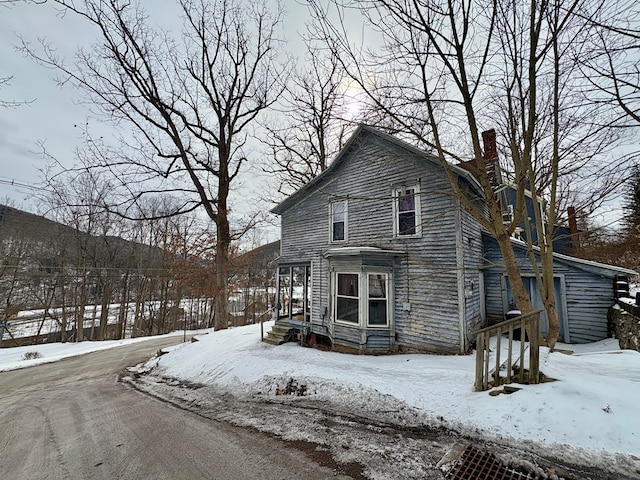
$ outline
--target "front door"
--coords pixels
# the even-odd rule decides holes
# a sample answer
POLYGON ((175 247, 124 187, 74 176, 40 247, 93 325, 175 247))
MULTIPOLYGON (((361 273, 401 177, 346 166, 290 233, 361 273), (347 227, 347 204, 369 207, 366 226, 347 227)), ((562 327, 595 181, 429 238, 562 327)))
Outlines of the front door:
POLYGON ((286 321, 298 325, 310 322, 311 316, 311 267, 309 263, 305 265, 300 265, 280 266, 278 269, 278 282, 277 319, 286 321))

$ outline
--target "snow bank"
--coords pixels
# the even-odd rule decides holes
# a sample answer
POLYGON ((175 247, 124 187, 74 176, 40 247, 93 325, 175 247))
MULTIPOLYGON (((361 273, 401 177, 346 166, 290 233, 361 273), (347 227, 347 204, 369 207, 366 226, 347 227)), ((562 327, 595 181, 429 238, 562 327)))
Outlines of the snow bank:
POLYGON ((473 435, 481 434, 490 438, 538 444, 544 448, 561 449, 568 452, 577 460, 598 455, 606 456, 625 455, 634 459, 640 456, 640 415, 637 410, 640 393, 640 353, 632 351, 620 351, 610 339, 587 346, 559 345, 562 349, 576 349, 574 356, 541 349, 541 367, 544 374, 559 381, 532 386, 522 385, 522 390, 510 395, 491 396, 484 392, 473 392, 474 372, 474 356, 409 355, 361 356, 304 348, 292 343, 274 347, 260 342, 258 326, 249 326, 214 333, 200 338, 198 342, 179 348, 160 358, 159 367, 164 375, 200 383, 223 386, 244 396, 247 392, 274 395, 293 379, 296 385, 304 385, 306 398, 314 398, 360 415, 384 415, 391 403, 404 406, 405 414, 398 416, 399 407, 394 409, 389 421, 428 423, 434 426, 444 426, 473 435))

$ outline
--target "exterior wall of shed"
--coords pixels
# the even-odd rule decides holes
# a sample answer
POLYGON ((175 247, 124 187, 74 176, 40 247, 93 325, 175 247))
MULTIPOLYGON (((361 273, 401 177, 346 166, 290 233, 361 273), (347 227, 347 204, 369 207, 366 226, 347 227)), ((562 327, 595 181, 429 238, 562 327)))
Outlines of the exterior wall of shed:
POLYGON ((461 337, 468 339, 473 332, 460 332, 458 248, 463 247, 464 264, 461 272, 464 296, 463 327, 474 330, 480 322, 480 305, 478 265, 481 251, 480 233, 476 223, 460 209, 453 196, 442 192, 450 191, 451 187, 440 167, 422 159, 414 162, 407 159, 408 151, 372 135, 364 142, 356 144, 334 176, 297 204, 282 214, 282 242, 280 263, 312 261, 312 332, 331 336, 335 344, 361 344, 366 337, 366 349, 386 349, 392 342, 401 349, 446 352, 459 352, 467 347, 460 343, 461 337), (331 322, 330 276, 329 261, 324 255, 328 249, 348 246, 374 247, 404 252, 395 260, 393 284, 395 339, 380 334, 380 330, 369 332, 331 322), (420 185, 422 238, 393 237, 393 188, 399 185, 420 185), (335 199, 348 199, 347 242, 333 243, 329 242, 329 203, 335 199), (459 235, 456 229, 457 223, 463 227, 459 235))
MULTIPOLYGON (((607 337, 607 310, 614 302, 611 278, 586 271, 556 259, 554 263, 554 274, 564 276, 565 286, 564 294, 567 313, 568 341, 572 343, 586 343, 601 340, 607 337)), ((495 240, 484 237, 484 254, 487 267, 484 272, 485 301, 487 316, 490 320, 496 321, 504 319, 503 295, 501 283, 501 279, 505 272, 498 246, 495 240)), ((516 248, 516 252, 523 275, 533 275, 533 270, 525 249, 516 248)))

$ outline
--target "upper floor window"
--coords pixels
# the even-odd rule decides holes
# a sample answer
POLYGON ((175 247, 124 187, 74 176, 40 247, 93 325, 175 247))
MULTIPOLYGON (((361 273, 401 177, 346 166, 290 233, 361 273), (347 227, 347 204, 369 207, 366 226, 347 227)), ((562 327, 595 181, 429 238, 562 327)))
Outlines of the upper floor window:
POLYGON ((331 230, 331 241, 336 242, 345 241, 347 238, 347 226, 348 216, 347 203, 346 199, 341 201, 337 201, 330 204, 331 230))
POLYGON ((421 230, 420 205, 419 190, 417 184, 416 186, 396 188, 394 192, 394 236, 421 236, 421 230))

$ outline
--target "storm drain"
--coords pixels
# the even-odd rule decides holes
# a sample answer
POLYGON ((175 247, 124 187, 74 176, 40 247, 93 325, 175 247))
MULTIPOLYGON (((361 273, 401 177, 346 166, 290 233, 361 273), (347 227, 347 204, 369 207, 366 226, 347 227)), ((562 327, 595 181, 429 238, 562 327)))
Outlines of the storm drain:
POLYGON ((487 452, 483 452, 471 446, 467 446, 456 465, 449 472, 445 477, 450 480, 519 480, 534 479, 535 477, 514 470, 506 467, 495 458, 495 456, 487 452))

